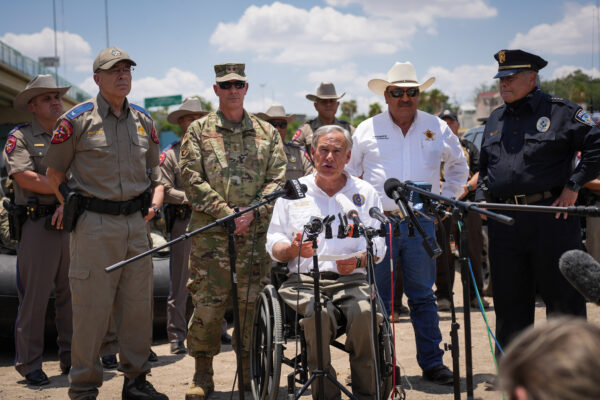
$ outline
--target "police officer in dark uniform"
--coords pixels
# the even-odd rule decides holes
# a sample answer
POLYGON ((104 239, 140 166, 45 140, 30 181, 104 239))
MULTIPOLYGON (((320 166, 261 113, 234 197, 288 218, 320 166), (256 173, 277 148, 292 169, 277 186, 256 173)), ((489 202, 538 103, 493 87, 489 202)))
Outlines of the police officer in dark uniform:
MULTIPOLYGON (((547 61, 536 55, 519 50, 502 50, 494 55, 499 64, 498 74, 500 91, 505 104, 492 112, 485 127, 480 156, 480 174, 476 199, 489 201, 510 204, 571 207, 576 201, 580 187, 597 176, 600 170, 600 130, 580 106, 565 99, 553 97, 539 90, 537 72, 547 65, 547 61), (577 151, 582 151, 581 161, 575 166, 574 159, 577 151)), ((579 218, 562 214, 526 212, 502 212, 516 219, 513 227, 489 220, 489 254, 491 266, 494 304, 496 313, 496 335, 501 346, 505 347, 516 335, 534 322, 535 296, 539 294, 546 305, 547 314, 568 314, 586 317, 585 300, 562 276, 558 268, 558 259, 566 250, 582 248, 579 218)))

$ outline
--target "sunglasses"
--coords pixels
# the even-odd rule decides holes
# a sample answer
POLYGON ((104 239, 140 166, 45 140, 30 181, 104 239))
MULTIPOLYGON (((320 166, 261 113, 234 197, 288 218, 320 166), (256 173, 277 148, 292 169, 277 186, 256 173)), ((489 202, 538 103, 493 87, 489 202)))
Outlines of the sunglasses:
POLYGON ((416 97, 419 93, 419 89, 417 88, 409 88, 405 89, 401 88, 396 88, 398 89, 388 89, 388 93, 393 97, 395 98, 399 98, 403 97, 404 93, 406 93, 408 97, 416 97))
POLYGON ((224 82, 219 82, 217 83, 220 88, 224 90, 232 89, 231 88, 232 86, 236 88, 237 89, 242 89, 245 87, 246 83, 241 81, 228 81, 224 82))
POLYGON ((276 128, 286 128, 288 124, 287 121, 271 121, 270 124, 276 128))

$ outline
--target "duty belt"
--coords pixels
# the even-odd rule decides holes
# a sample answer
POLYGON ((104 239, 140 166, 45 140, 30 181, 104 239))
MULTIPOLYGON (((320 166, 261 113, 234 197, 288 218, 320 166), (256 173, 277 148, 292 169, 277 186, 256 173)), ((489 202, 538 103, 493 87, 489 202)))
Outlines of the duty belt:
MULTIPOLYGON (((340 274, 334 272, 328 271, 324 272, 320 272, 319 275, 320 279, 323 280, 337 280, 340 276, 340 274)), ((313 276, 312 275, 312 273, 303 273, 303 275, 313 276)))
POLYGON ((113 215, 130 215, 142 210, 142 202, 141 195, 135 198, 127 201, 116 201, 104 200, 88 197, 82 197, 82 203, 83 209, 94 212, 99 213, 113 215))
POLYGON ((501 203, 521 205, 525 205, 538 202, 542 200, 549 199, 556 196, 550 191, 544 191, 544 192, 525 195, 525 194, 516 195, 506 198, 498 198, 497 202, 501 203))
POLYGON ((166 205, 174 211, 174 217, 175 215, 178 219, 183 220, 187 219, 191 214, 191 208, 186 204, 177 204, 167 203, 166 205))
POLYGON ((41 218, 54 214, 57 207, 56 204, 48 205, 41 205, 30 205, 26 206, 26 212, 28 217, 34 221, 41 218))

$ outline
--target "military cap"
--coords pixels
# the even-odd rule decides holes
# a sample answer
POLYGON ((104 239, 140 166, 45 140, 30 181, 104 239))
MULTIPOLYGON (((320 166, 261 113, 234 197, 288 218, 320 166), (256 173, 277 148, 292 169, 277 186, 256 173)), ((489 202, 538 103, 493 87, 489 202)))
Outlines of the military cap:
POLYGON ((216 75, 216 82, 222 82, 234 80, 243 81, 247 81, 247 78, 245 74, 245 63, 222 63, 214 66, 214 68, 216 75))
POLYGON ((93 66, 93 72, 100 70, 107 70, 114 66, 117 63, 121 61, 125 61, 129 62, 133 66, 137 65, 129 56, 126 52, 118 48, 114 47, 110 47, 101 51, 98 55, 94 61, 93 66))
POLYGON ((440 113, 438 117, 441 119, 448 118, 450 118, 456 121, 458 121, 456 113, 449 109, 445 109, 440 113))
POLYGON ((58 92, 61 97, 67 93, 71 86, 61 87, 57 86, 52 75, 46 74, 48 75, 38 75, 32 79, 20 93, 18 93, 13 102, 14 108, 20 111, 28 112, 27 104, 35 97, 42 94, 52 92, 58 92))
POLYGON ((494 57, 498 62, 498 72, 493 78, 500 78, 508 76, 527 70, 539 71, 547 65, 547 61, 536 55, 518 49, 516 50, 502 50, 495 54, 494 57))

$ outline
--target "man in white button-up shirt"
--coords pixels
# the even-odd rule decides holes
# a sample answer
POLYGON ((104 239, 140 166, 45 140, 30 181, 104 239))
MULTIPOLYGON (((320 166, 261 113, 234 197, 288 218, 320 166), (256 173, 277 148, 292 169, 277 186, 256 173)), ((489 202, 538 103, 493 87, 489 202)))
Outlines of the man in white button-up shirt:
MULTIPOLYGON (((455 198, 463 191, 461 186, 467 179, 468 167, 458 139, 444 121, 428 113, 418 110, 419 94, 433 83, 434 77, 422 83, 418 82, 415 70, 410 62, 395 64, 388 73, 387 80, 373 78, 368 85, 372 91, 385 97, 388 110, 362 122, 353 135, 354 142, 348 171, 355 176, 361 176, 378 190, 382 197, 384 210, 389 213, 396 213, 398 208, 394 201, 384 194, 383 185, 388 178, 395 178, 401 181, 426 181, 432 185, 432 192, 455 198), (444 162, 445 181, 440 189, 440 162, 444 162)), ((401 260, 404 287, 416 336, 417 358, 425 379, 441 384, 452 384, 453 374, 443 363, 443 352, 439 347, 441 335, 433 287, 436 275, 436 261, 429 257, 422 246, 422 239, 419 234, 409 235, 409 221, 399 223, 401 237, 393 237, 391 250, 394 260, 401 260)), ((390 256, 388 251, 382 263, 374 272, 378 291, 390 316, 391 312, 391 292, 390 256)), ((420 221, 429 237, 434 237, 434 224, 432 219, 420 217, 420 221)))
MULTIPOLYGON (((284 301, 305 317, 301 320, 307 344, 308 366, 311 371, 317 368, 317 354, 314 307, 313 302, 313 277, 307 274, 313 269, 313 244, 303 235, 304 227, 312 217, 322 218, 355 209, 365 226, 379 228, 379 222, 368 215, 371 207, 381 208, 381 202, 378 194, 370 184, 346 173, 344 168, 350 158, 352 139, 348 131, 338 126, 329 125, 317 129, 313 136, 311 151, 317 173, 302 177, 298 180, 307 186, 306 198, 295 200, 277 199, 267 235, 267 250, 275 260, 288 263, 290 275, 280 288, 279 293, 284 301)), ((375 397, 374 360, 371 349, 371 312, 369 300, 370 288, 365 277, 367 261, 365 238, 337 238, 339 217, 331 224, 333 237, 327 240, 323 231, 317 238, 318 248, 321 296, 327 299, 321 315, 323 344, 323 367, 335 377, 335 372, 330 362, 329 343, 334 340, 337 328, 336 314, 343 313, 347 322, 347 337, 345 345, 350 354, 353 393, 360 399, 371 399, 375 397)), ((326 378, 325 383, 325 399, 340 398, 340 389, 326 378)), ((373 239, 375 258, 380 260, 385 251, 385 238, 377 237, 373 239)), ((313 381, 312 392, 315 399, 319 392, 318 379, 313 381)))

